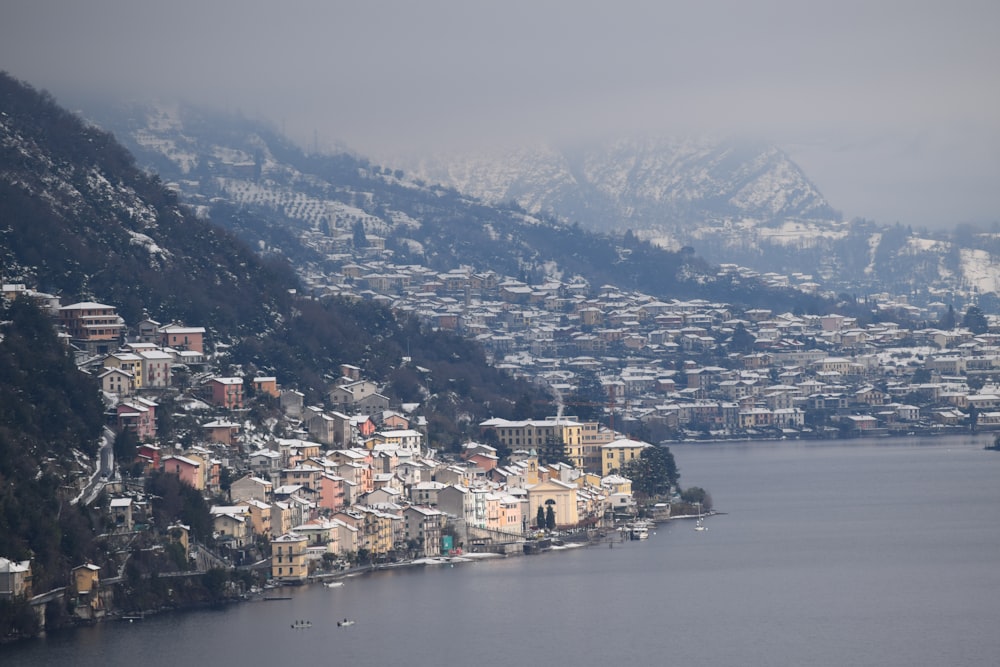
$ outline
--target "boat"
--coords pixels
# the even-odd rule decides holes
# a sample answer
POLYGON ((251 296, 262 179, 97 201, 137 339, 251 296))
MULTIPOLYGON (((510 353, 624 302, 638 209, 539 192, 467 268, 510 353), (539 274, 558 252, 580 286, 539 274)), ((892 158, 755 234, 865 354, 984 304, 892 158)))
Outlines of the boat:
POLYGON ((347 627, 352 625, 356 623, 354 622, 356 621, 345 618, 343 621, 338 621, 337 624, 338 627, 347 627))
POLYGON ((311 621, 305 620, 295 620, 291 625, 291 629, 306 629, 312 627, 311 621))
POLYGON ((701 505, 702 504, 698 503, 698 517, 696 521, 695 530, 698 531, 703 531, 708 530, 704 524, 704 520, 701 514, 701 505))
POLYGON ((327 588, 338 588, 344 586, 343 582, 326 582, 322 585, 327 588))
POLYGON ((633 540, 643 540, 649 537, 648 523, 644 521, 636 521, 631 523, 627 526, 630 539, 633 540))

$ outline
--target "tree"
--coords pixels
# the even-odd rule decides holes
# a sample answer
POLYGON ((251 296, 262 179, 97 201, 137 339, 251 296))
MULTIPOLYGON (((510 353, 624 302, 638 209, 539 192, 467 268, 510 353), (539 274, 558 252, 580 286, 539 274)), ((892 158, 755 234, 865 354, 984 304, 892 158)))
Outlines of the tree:
POLYGON ((115 460, 122 470, 129 470, 135 461, 139 441, 134 431, 125 428, 124 430, 116 434, 113 445, 115 460))
POLYGON ((361 221, 357 221, 353 227, 353 243, 355 248, 363 248, 368 247, 368 242, 363 223, 361 221))
POLYGON ((741 321, 735 326, 730 343, 730 350, 738 352, 750 352, 753 348, 756 338, 747 330, 741 321))
POLYGON ((556 525, 556 521, 554 509, 554 502, 550 500, 551 501, 546 501, 546 508, 545 523, 546 529, 550 531, 555 529, 556 525))
POLYGON ((962 322, 962 327, 969 329, 974 334, 982 334, 988 332, 989 326, 986 316, 978 306, 970 306, 963 317, 962 322))
POLYGON ((681 501, 691 504, 700 504, 703 509, 708 510, 712 509, 712 498, 705 489, 698 487, 690 487, 682 491, 681 496, 681 501))
POLYGON ((536 525, 539 529, 543 529, 546 525, 546 521, 545 508, 541 505, 539 505, 537 510, 536 519, 536 525))
POLYGON ((955 328, 957 321, 953 306, 949 305, 946 312, 937 323, 937 328, 944 330, 950 330, 955 328))
POLYGON ((584 370, 579 375, 576 389, 569 397, 569 410, 582 421, 597 421, 602 414, 604 405, 607 401, 607 394, 602 385, 598 374, 592 370, 584 370))
POLYGON ((672 454, 668 447, 655 445, 643 449, 639 457, 626 463, 621 472, 622 475, 632 480, 633 490, 642 495, 648 497, 668 495, 672 486, 677 485, 680 475, 672 454))

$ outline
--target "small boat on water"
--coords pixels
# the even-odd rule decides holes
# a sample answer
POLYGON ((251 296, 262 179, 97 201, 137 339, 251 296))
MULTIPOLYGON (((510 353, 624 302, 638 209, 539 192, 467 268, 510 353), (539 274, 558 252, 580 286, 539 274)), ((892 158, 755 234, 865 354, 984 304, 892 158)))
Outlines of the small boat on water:
POLYGON ((295 620, 291 625, 291 629, 306 629, 312 627, 311 621, 305 620, 295 620))
POLYGON ((338 621, 337 624, 338 627, 347 627, 352 625, 356 623, 354 622, 356 621, 345 618, 343 621, 338 621))
POLYGON ((701 514, 701 505, 699 502, 698 507, 698 517, 696 521, 695 530, 698 531, 704 531, 708 528, 704 525, 704 520, 701 514))
POLYGON ((326 582, 322 585, 327 588, 338 588, 344 586, 343 582, 338 581, 336 582, 326 582))

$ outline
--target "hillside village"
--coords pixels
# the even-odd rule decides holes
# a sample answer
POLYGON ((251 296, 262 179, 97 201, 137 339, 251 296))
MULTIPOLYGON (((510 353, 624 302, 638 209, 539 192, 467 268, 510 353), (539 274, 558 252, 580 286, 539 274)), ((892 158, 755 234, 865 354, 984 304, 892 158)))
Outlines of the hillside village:
MULTIPOLYGON (((305 404, 302 392, 281 387, 276 377, 221 375, 218 370, 226 348, 208 339, 205 327, 145 320, 127 325, 112 306, 91 301, 60 305, 57 298, 16 285, 4 285, 4 299, 32 299, 46 310, 75 356, 78 368, 98 380, 105 401, 108 430, 96 461, 80 464, 73 492, 76 501, 105 509, 110 532, 102 536, 115 544, 137 546, 167 540, 171 558, 151 565, 154 573, 205 572, 214 568, 254 570, 272 583, 299 583, 313 576, 340 572, 349 567, 462 554, 463 549, 518 554, 537 548, 539 531, 607 528, 638 513, 629 480, 614 473, 652 445, 618 438, 595 422, 584 425, 568 418, 519 422, 491 421, 482 425, 488 440, 516 443, 501 460, 498 447, 469 441, 459 452, 441 453, 426 438, 426 420, 414 404, 394 404, 357 366, 343 365, 322 406, 305 404), (614 456, 591 470, 539 459, 539 449, 558 443, 576 447, 599 436, 614 456), (165 476, 207 500, 207 527, 182 523, 183 510, 162 515, 165 476)), ((101 565, 81 562, 65 590, 33 591, 30 560, 0 559, 0 596, 32 600, 42 621, 44 604, 65 593, 78 619, 97 619, 116 607, 113 584, 121 583, 131 552, 119 548, 101 565)))
MULTIPOLYGON (((563 412, 543 419, 490 419, 479 424, 481 437, 449 452, 427 438, 427 417, 417 404, 396 404, 360 367, 344 364, 321 404, 309 404, 296 388, 281 386, 280 376, 245 376, 225 363, 226 349, 210 339, 202 323, 124 322, 113 306, 92 302, 68 303, 18 284, 2 286, 5 300, 31 298, 48 311, 81 369, 101 382, 110 432, 93 467, 81 465, 78 500, 105 505, 116 534, 131 542, 141 532, 163 535, 182 552, 175 570, 205 571, 215 567, 256 569, 274 584, 299 582, 354 566, 460 554, 464 549, 522 554, 543 531, 607 530, 640 513, 632 481, 620 474, 654 442, 703 438, 841 437, 1000 428, 1000 390, 992 381, 999 362, 997 325, 973 308, 947 328, 907 329, 891 322, 861 325, 851 317, 795 315, 700 301, 662 301, 607 286, 595 289, 580 280, 529 285, 499 275, 462 270, 442 273, 375 260, 345 266, 342 281, 313 281, 314 299, 329 296, 375 300, 437 328, 456 330, 481 342, 497 365, 545 386, 559 398, 563 412), (207 499, 210 525, 200 533, 176 518, 168 525, 155 525, 149 479, 167 474, 207 499)), ((91 563, 81 563, 69 586, 79 618, 97 618, 111 605, 99 582, 122 577, 91 563)), ((1 559, 3 596, 44 594, 31 590, 31 562, 1 559)), ((905 305, 894 301, 884 307, 898 313, 905 305)))

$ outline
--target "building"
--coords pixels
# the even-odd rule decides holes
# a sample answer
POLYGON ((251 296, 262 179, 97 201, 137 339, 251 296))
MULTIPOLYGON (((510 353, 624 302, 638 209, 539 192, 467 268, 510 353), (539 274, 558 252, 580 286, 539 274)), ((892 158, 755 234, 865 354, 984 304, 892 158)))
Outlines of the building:
POLYGON ((243 409, 243 379, 238 377, 215 377, 210 380, 211 400, 214 405, 228 409, 243 409))
POLYGON ((179 477, 181 481, 198 490, 203 490, 205 485, 203 472, 201 463, 190 458, 180 456, 171 455, 162 458, 163 472, 175 474, 179 477))
POLYGON ((159 328, 161 345, 163 346, 182 351, 192 351, 204 354, 204 340, 205 328, 201 327, 187 327, 177 324, 171 324, 159 328))
POLYGON ((410 506, 403 511, 404 531, 404 536, 408 544, 415 544, 418 555, 422 557, 428 557, 441 555, 442 531, 444 520, 444 513, 432 508, 420 506, 410 506))
POLYGON ((157 406, 155 402, 142 398, 133 399, 119 404, 116 409, 117 422, 119 430, 123 431, 127 430, 133 432, 139 441, 145 441, 154 439, 156 435, 156 419, 155 411, 157 406))
POLYGON ((577 490, 577 486, 554 479, 550 479, 528 488, 528 520, 534 522, 540 506, 546 514, 550 506, 553 510, 557 528, 566 528, 576 526, 579 522, 577 490))
POLYGON ((487 420, 479 425, 484 432, 492 430, 500 442, 512 450, 528 448, 537 450, 541 453, 547 451, 567 456, 576 467, 582 468, 584 463, 583 430, 584 425, 573 418, 550 417, 544 420, 534 420, 512 421, 498 418, 487 420))
POLYGON ((21 597, 26 598, 31 596, 31 585, 32 577, 30 560, 19 561, 13 561, 0 556, 0 599, 9 599, 15 597, 21 597))
POLYGON ((59 308, 59 322, 76 345, 94 354, 107 354, 118 347, 122 339, 125 328, 124 321, 116 312, 115 307, 93 302, 81 302, 59 308))
POLYGON ((274 581, 281 583, 297 583, 304 582, 308 576, 308 569, 306 555, 309 540, 304 536, 294 533, 285 533, 271 540, 271 574, 274 581))
POLYGON ((602 477, 606 477, 614 472, 621 472, 629 462, 640 457, 642 450, 652 446, 648 443, 636 440, 620 439, 601 447, 602 455, 602 477))

